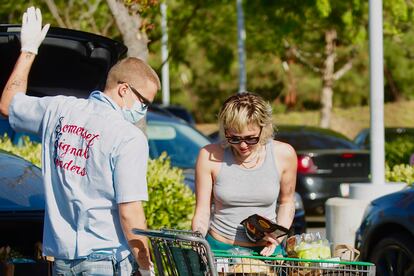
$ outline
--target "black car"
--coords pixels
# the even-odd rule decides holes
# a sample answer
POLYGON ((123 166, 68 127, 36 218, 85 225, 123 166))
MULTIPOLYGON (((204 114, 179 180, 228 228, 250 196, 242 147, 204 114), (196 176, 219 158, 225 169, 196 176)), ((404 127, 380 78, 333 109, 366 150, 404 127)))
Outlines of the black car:
MULTIPOLYGON (((385 142, 390 142, 394 141, 399 138, 410 139, 408 140, 414 141, 414 128, 410 127, 386 127, 384 130, 385 138, 385 142)), ((360 148, 365 149, 370 149, 370 129, 368 128, 364 128, 355 136, 354 141, 360 148)))
MULTIPOLYGON (((21 264, 14 264, 14 275, 48 275, 49 267, 47 262, 41 260, 41 245, 43 233, 43 224, 45 200, 44 199, 44 190, 41 170, 30 162, 6 152, 0 150, 0 248, 11 247, 10 258, 18 259, 21 264)), ((4 275, 7 265, 0 260, 0 275, 4 275)))
POLYGON ((302 197, 307 214, 314 214, 318 215, 323 214, 326 200, 332 197, 336 197, 347 196, 346 191, 340 189, 342 184, 361 182, 369 182, 370 166, 370 159, 368 151, 359 149, 353 142, 343 135, 332 130, 315 127, 303 126, 278 126, 275 134, 274 139, 288 143, 295 148, 298 158, 297 179, 296 190, 302 197))
POLYGON ((360 250, 360 256, 361 260, 369 261, 376 264, 377 275, 384 276, 409 276, 414 275, 414 187, 408 187, 401 191, 383 196, 371 202, 367 208, 364 215, 360 226, 356 234, 355 247, 360 250))

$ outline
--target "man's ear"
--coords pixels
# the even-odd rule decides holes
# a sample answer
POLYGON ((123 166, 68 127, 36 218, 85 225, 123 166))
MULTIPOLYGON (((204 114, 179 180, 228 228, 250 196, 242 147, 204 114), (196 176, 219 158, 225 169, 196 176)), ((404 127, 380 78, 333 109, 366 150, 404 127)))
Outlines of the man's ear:
POLYGON ((119 84, 118 84, 116 88, 117 90, 118 95, 122 98, 123 97, 127 94, 128 90, 128 85, 125 83, 121 83, 119 84))

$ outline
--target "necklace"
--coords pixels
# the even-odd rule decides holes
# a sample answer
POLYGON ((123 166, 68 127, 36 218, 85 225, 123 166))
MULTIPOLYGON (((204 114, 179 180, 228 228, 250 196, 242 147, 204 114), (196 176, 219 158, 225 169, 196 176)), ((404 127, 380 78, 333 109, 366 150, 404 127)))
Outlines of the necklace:
POLYGON ((259 152, 258 150, 254 152, 254 156, 252 158, 251 156, 249 160, 244 160, 240 163, 251 163, 255 161, 257 162, 258 156, 259 156, 259 152))
POLYGON ((260 148, 256 150, 254 156, 250 158, 246 162, 246 160, 241 161, 237 152, 232 149, 232 151, 237 160, 240 164, 239 165, 247 169, 250 169, 256 167, 259 162, 259 161, 261 158, 260 154, 262 149, 261 146, 260 148), (251 165, 250 163, 254 163, 253 162, 255 163, 251 165))
POLYGON ((260 154, 259 156, 258 154, 254 164, 250 166, 248 166, 244 163, 246 162, 242 162, 240 165, 244 168, 249 169, 255 168, 259 162, 260 158, 260 154))

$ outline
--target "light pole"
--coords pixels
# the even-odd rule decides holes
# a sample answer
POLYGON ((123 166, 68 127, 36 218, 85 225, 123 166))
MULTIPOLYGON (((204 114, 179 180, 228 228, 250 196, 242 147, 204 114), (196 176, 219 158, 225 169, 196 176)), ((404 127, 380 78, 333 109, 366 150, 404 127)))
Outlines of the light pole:
POLYGON ((239 93, 246 91, 246 77, 245 56, 245 45, 246 34, 244 26, 244 18, 243 11, 242 0, 236 0, 237 6, 237 15, 238 37, 238 46, 239 68, 239 93))
POLYGON ((168 48, 168 38, 167 15, 167 6, 165 2, 162 2, 160 6, 161 12, 161 23, 162 33, 161 44, 162 66, 162 105, 170 105, 170 92, 169 77, 168 48))
POLYGON ((369 0, 369 37, 370 59, 370 116, 371 162, 371 173, 372 177, 371 181, 373 185, 383 185, 385 182, 385 175, 384 132, 384 95, 383 66, 383 31, 382 8, 382 0, 369 0))

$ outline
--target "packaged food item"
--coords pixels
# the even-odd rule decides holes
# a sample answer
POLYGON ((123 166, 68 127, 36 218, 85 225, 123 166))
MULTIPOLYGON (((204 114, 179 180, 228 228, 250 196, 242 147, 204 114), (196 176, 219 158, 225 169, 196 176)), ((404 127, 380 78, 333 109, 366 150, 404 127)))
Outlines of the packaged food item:
POLYGON ((331 258, 331 252, 329 240, 321 238, 320 233, 307 233, 300 235, 296 235, 288 238, 286 245, 286 251, 289 257, 296 258, 317 260, 318 259, 327 259, 331 258))
POLYGON ((216 267, 219 275, 233 276, 246 275, 273 275, 272 271, 272 267, 267 263, 262 260, 260 260, 253 258, 249 258, 249 256, 253 255, 255 251, 245 248, 236 247, 225 252, 235 256, 228 258, 216 258, 216 267))

